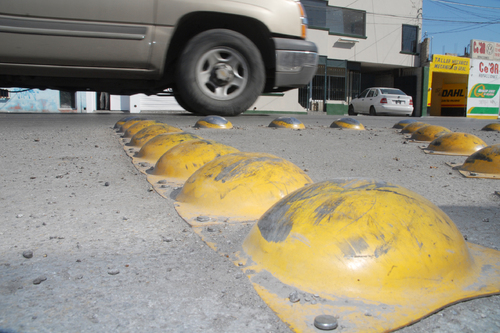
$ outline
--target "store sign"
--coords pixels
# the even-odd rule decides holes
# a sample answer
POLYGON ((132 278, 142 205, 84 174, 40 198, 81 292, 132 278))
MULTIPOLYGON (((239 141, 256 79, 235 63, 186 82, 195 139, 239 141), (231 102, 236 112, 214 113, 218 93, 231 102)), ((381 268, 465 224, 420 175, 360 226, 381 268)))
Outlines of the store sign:
POLYGON ((459 74, 469 74, 470 63, 470 59, 461 57, 442 55, 433 55, 433 59, 430 65, 430 69, 434 72, 439 72, 459 74))
POLYGON ((444 108, 465 108, 466 104, 467 88, 466 84, 448 84, 443 86, 441 93, 441 106, 444 108))
POLYGON ((500 62, 496 61, 477 59, 473 59, 471 62, 471 68, 469 78, 469 88, 467 102, 467 117, 490 119, 497 119, 499 115, 500 99, 500 62))
POLYGON ((494 60, 500 60, 500 43, 477 40, 471 40, 471 58, 475 59, 494 60))

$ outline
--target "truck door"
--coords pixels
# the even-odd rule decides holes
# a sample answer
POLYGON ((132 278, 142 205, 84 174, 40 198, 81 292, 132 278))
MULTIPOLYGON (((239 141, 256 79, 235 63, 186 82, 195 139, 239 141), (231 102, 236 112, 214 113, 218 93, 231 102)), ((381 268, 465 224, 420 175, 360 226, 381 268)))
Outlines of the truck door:
POLYGON ((154 25, 154 12, 156 0, 3 0, 0 10, 0 64, 31 64, 37 66, 57 66, 87 68, 147 68, 153 43, 154 25))

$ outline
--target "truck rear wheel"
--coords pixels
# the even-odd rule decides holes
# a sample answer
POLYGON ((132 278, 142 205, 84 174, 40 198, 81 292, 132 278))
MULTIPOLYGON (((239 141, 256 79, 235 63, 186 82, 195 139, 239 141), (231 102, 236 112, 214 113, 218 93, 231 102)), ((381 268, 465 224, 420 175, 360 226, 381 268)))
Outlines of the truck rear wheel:
POLYGON ((249 108, 263 91, 265 80, 265 73, 263 61, 259 51, 253 43, 242 34, 227 29, 215 29, 200 33, 189 41, 179 58, 176 74, 176 82, 179 94, 187 106, 188 111, 208 115, 215 115, 232 116, 240 114, 249 108))

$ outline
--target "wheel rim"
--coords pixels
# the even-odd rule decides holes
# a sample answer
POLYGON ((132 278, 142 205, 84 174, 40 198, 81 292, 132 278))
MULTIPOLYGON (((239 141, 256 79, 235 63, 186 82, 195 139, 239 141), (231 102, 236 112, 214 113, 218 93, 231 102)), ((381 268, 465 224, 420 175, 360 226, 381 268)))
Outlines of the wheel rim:
POLYGON ((226 100, 233 99, 243 92, 248 82, 249 77, 248 63, 242 55, 234 49, 228 48, 218 48, 207 51, 200 59, 197 64, 196 73, 197 84, 205 94, 212 98, 220 100, 226 100))

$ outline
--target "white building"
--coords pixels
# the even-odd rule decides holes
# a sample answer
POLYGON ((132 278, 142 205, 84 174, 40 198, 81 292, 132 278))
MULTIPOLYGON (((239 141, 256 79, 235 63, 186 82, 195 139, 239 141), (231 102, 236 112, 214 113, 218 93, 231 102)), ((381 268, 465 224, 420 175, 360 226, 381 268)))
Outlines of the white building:
MULTIPOLYGON (((305 106, 313 100, 312 108, 326 111, 332 114, 344 114, 351 99, 365 88, 375 86, 398 87, 414 98, 416 110, 420 100, 421 86, 420 39, 422 23, 422 1, 403 1, 392 0, 378 1, 360 0, 356 1, 348 0, 303 0, 308 15, 309 23, 308 39, 317 44, 321 56, 317 74, 310 87, 301 89, 301 104, 305 106)), ((425 61, 428 55, 424 55, 425 61)))

